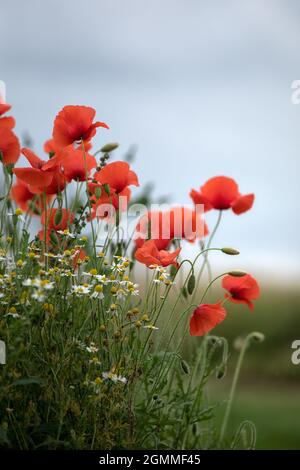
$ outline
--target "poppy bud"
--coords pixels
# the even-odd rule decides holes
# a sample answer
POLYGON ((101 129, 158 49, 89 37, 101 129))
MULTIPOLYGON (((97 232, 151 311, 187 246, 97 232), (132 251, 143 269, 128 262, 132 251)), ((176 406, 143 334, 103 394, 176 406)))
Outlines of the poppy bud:
POLYGON ((188 364, 185 360, 182 359, 181 362, 181 367, 184 373, 188 375, 189 373, 190 375, 190 368, 188 364))
POLYGON ((5 168, 8 174, 13 175, 13 172, 14 164, 6 164, 5 168))
POLYGON ((36 215, 41 215, 41 211, 33 201, 29 201, 28 205, 31 211, 36 215))
POLYGON ((225 247, 221 249, 222 252, 228 255, 239 255, 240 253, 239 251, 233 248, 227 247, 225 247))
POLYGON ((196 281, 195 277, 196 276, 192 273, 189 278, 187 286, 187 290, 190 295, 193 293, 195 286, 196 281))
POLYGON ((110 195, 110 188, 109 184, 105 183, 103 186, 105 191, 107 195, 110 195))
POLYGON ((226 364, 222 364, 220 368, 219 367, 216 374, 216 378, 220 380, 221 379, 226 375, 226 364))
POLYGON ((242 277, 248 274, 244 271, 239 270, 235 270, 233 271, 228 272, 229 275, 235 277, 242 277))
POLYGON ((244 345, 245 341, 244 338, 240 337, 237 337, 234 341, 233 345, 234 347, 237 351, 241 350, 244 345))
POLYGON ((101 148, 101 152, 104 153, 108 153, 113 151, 119 147, 119 144, 117 143, 109 143, 105 145, 101 148))
POLYGON ((173 278, 174 277, 176 273, 178 268, 176 266, 172 265, 171 264, 170 271, 170 276, 173 278))
POLYGON ((218 338, 215 336, 211 336, 208 338, 211 344, 212 345, 216 345, 218 341, 218 338))
POLYGON ((50 239, 53 245, 58 245, 59 241, 57 235, 54 231, 51 231, 50 234, 50 239))
POLYGON ((58 204, 58 205, 61 210, 63 203, 63 199, 61 194, 58 194, 56 197, 58 204))
POLYGON ((100 187, 99 186, 95 188, 95 196, 97 200, 100 199, 102 191, 100 187))
POLYGON ((57 226, 61 223, 63 214, 62 215, 62 210, 60 209, 58 209, 55 214, 54 219, 54 225, 57 226))
POLYGON ((186 287, 183 287, 181 290, 181 292, 184 298, 187 299, 188 295, 186 287))
POLYGON ((265 337, 265 335, 259 332, 253 332, 251 336, 251 339, 257 342, 261 342, 264 341, 265 337))

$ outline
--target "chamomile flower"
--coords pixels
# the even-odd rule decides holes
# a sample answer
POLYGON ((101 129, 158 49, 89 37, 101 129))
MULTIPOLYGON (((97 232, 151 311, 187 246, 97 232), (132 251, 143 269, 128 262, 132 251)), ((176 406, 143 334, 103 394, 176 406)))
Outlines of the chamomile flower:
POLYGON ((45 290, 49 290, 53 289, 54 285, 55 284, 47 279, 34 278, 34 279, 27 278, 24 282, 23 280, 23 286, 28 287, 33 287, 45 290))
POLYGON ((53 253, 49 252, 50 253, 46 252, 44 254, 45 257, 56 259, 54 258, 61 258, 61 255, 57 254, 57 255, 53 253))
POLYGON ((91 296, 91 298, 103 299, 104 297, 103 290, 103 286, 100 284, 98 284, 94 286, 94 291, 91 296))
POLYGON ((32 295, 31 297, 35 300, 37 300, 39 302, 44 302, 44 301, 46 297, 45 292, 42 290, 36 290, 32 295))
POLYGON ((76 235, 71 233, 68 229, 64 229, 66 230, 57 230, 57 233, 63 236, 74 239, 76 238, 76 235))
POLYGON ((75 275, 71 270, 67 269, 65 270, 59 270, 61 271, 59 273, 60 277, 76 277, 76 273, 75 275))
POLYGON ((154 325, 150 324, 148 325, 144 325, 143 328, 146 329, 154 330, 158 330, 159 328, 154 325))
POLYGON ((89 364, 94 365, 100 365, 101 363, 97 356, 92 357, 89 361, 89 364))
POLYGON ((127 382, 127 378, 124 377, 120 375, 118 375, 110 371, 108 372, 103 372, 102 375, 103 380, 110 380, 114 383, 120 382, 124 384, 128 383, 127 382))
POLYGON ((169 275, 166 270, 166 269, 160 266, 157 266, 155 269, 156 273, 156 277, 153 281, 154 284, 165 284, 169 279, 169 275))
POLYGON ((15 319, 20 317, 20 316, 17 312, 16 308, 15 307, 11 307, 8 312, 8 313, 3 316, 8 317, 10 317, 15 319))
POLYGON ((84 285, 86 284, 82 284, 80 285, 72 286, 72 293, 78 296, 86 295, 90 293, 90 286, 84 285))
POLYGON ((86 345, 85 350, 89 353, 95 354, 96 353, 100 350, 99 349, 95 344, 96 343, 92 342, 87 346, 86 345))
POLYGON ((16 224, 18 220, 21 220, 24 224, 25 222, 25 218, 23 216, 23 211, 21 209, 17 208, 14 213, 7 212, 7 216, 12 217, 14 225, 15 224, 16 224))
POLYGON ((92 269, 88 272, 83 272, 83 276, 84 275, 88 277, 91 277, 98 282, 101 283, 105 284, 105 283, 109 282, 109 281, 106 276, 107 275, 99 274, 98 273, 96 269, 92 269))
POLYGON ((13 313, 9 312, 3 316, 6 317, 10 317, 14 319, 16 319, 20 317, 21 316, 17 313, 13 313))

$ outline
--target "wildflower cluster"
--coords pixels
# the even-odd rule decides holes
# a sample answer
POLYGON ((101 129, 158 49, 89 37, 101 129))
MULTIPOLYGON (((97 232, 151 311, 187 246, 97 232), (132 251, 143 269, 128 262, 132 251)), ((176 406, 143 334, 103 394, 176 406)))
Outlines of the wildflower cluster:
POLYGON ((230 209, 237 215, 251 209, 255 195, 241 195, 234 180, 223 176, 212 178, 199 189, 190 192, 194 207, 177 206, 166 210, 147 210, 135 223, 133 240, 122 236, 122 221, 131 202, 131 186, 139 186, 139 178, 126 161, 110 161, 118 145, 114 143, 104 145, 99 151, 93 151, 93 139, 97 131, 108 130, 108 125, 95 119, 95 109, 85 106, 65 106, 55 118, 51 138, 44 143, 44 158, 29 148, 22 148, 14 131, 15 119, 5 115, 11 108, 0 99, 0 154, 4 181, 1 198, 0 279, 0 339, 6 343, 7 363, 1 368, 0 417, 0 444, 6 447, 31 448, 175 448, 224 446, 224 435, 208 435, 201 425, 202 419, 213 419, 212 411, 203 398, 204 385, 213 373, 224 375, 228 356, 226 341, 207 334, 226 318, 225 303, 230 302, 246 304, 251 310, 259 294, 259 285, 252 275, 239 271, 230 271, 210 279, 207 287, 203 288, 203 275, 208 267, 208 254, 211 249, 229 255, 238 255, 237 249, 212 247, 213 236, 217 227, 211 233, 202 213, 214 209, 218 211, 218 226, 223 212, 230 209), (214 303, 206 303, 206 296, 212 284, 221 277, 225 296, 214 303), (205 337, 197 343, 197 354, 190 360, 183 357, 188 335, 205 337), (185 241, 200 247, 194 262, 183 258, 185 241), (30 164, 25 167, 16 166, 21 153, 30 164), (222 351, 220 363, 211 359, 217 350, 222 351), (147 275, 141 276, 141 264, 146 267, 147 275))

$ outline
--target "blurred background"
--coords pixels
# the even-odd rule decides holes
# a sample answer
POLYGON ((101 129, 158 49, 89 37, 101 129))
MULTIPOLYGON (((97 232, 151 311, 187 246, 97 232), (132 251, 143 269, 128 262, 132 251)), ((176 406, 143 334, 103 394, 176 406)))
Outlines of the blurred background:
MULTIPOLYGON (((229 266, 242 268, 254 274, 262 284, 262 296, 253 315, 243 308, 232 310, 230 317, 217 331, 231 340, 254 329, 265 332, 266 342, 249 351, 235 408, 235 420, 246 417, 256 422, 258 427, 258 448, 300 448, 300 404, 299 400, 300 366, 291 365, 291 343, 300 337, 300 300, 299 285, 300 265, 299 220, 300 198, 299 171, 300 133, 300 105, 292 104, 292 81, 299 79, 300 5, 296 0, 248 0, 244 1, 154 0, 150 2, 138 0, 90 0, 84 3, 78 0, 26 0, 1 0, 0 52, 1 58, 0 79, 6 81, 7 101, 12 104, 19 136, 32 137, 36 152, 41 152, 43 142, 51 136, 53 119, 65 104, 84 104, 96 107, 98 119, 109 123, 111 130, 98 132, 95 146, 117 140, 121 145, 115 156, 120 158, 134 143, 138 149, 134 167, 142 184, 153 181, 155 198, 167 194, 173 203, 189 204, 189 190, 201 186, 209 177, 223 174, 235 178, 242 193, 256 192, 256 200, 253 210, 239 217, 227 212, 215 241, 216 246, 233 246, 241 250, 239 260, 215 255, 212 261, 216 273, 229 266)), ((207 221, 212 226, 216 214, 209 214, 207 221)), ((228 389, 225 381, 224 394, 228 389)))

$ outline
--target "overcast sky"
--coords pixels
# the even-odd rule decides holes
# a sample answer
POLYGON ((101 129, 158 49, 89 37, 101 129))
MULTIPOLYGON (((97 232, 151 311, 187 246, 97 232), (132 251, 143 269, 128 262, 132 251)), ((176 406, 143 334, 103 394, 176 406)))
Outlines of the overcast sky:
MULTIPOLYGON (((300 78, 299 61, 300 29, 300 2, 288 0, 203 1, 195 0, 89 0, 85 2, 74 0, 1 0, 0 57, 0 78, 6 82, 8 102, 12 104, 19 134, 27 132, 33 137, 36 151, 40 151, 44 140, 50 137, 55 114, 64 104, 87 104, 96 108, 98 119, 108 122, 112 130, 99 132, 96 141, 98 145, 111 141, 121 142, 119 155, 135 142, 139 149, 134 166, 142 183, 152 180, 156 186, 155 195, 170 194, 175 203, 189 203, 189 190, 202 184, 211 176, 222 174, 235 177, 243 193, 256 192, 256 202, 252 211, 239 217, 226 213, 217 244, 235 246, 241 249, 240 265, 268 273, 284 273, 285 277, 300 271, 299 222, 300 196, 299 179, 300 125, 300 105, 291 104, 291 82, 300 78)), ((216 214, 209 214, 210 224, 216 214)))

